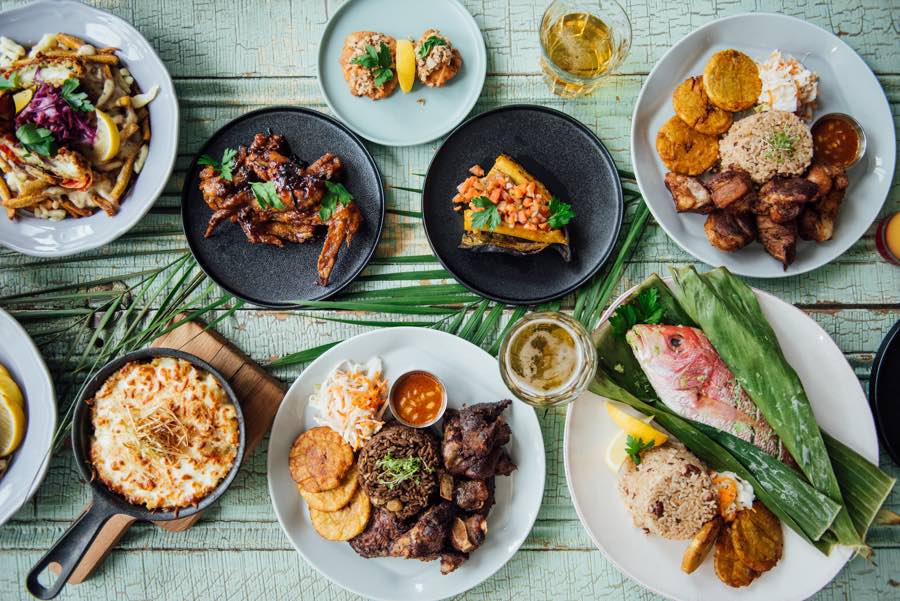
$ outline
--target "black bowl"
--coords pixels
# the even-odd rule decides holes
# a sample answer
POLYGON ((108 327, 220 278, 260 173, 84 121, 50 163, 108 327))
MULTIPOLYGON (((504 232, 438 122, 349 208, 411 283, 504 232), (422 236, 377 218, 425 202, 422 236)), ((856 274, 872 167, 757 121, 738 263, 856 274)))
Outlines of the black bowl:
POLYGON ((541 303, 564 296, 580 287, 602 267, 614 248, 624 213, 622 189, 615 164, 605 146, 590 129, 569 115, 546 107, 527 105, 509 105, 480 114, 459 125, 447 138, 434 156, 425 179, 423 197, 423 222, 430 245, 442 265, 461 283, 476 293, 501 303, 523 305, 541 303), (477 253, 457 248, 463 233, 463 216, 453 210, 451 201, 458 185, 469 175, 468 169, 477 163, 487 171, 500 153, 511 156, 563 201, 571 204, 577 216, 568 224, 572 257, 567 263, 552 248, 535 255, 517 256, 495 253, 477 253))
POLYGON ((900 465, 900 320, 898 320, 891 329, 883 341, 873 362, 869 386, 869 398, 882 444, 896 464, 900 465))
POLYGON ((298 300, 321 300, 334 295, 350 283, 368 263, 375 251, 383 227, 385 200, 382 180, 374 159, 357 136, 336 120, 315 110, 297 107, 271 107, 250 112, 228 123, 215 133, 200 150, 189 168, 182 190, 182 214, 184 230, 192 253, 203 270, 224 290, 253 304, 273 308, 294 308, 298 300), (339 155, 343 163, 341 181, 354 196, 363 217, 363 223, 349 247, 342 245, 327 287, 318 286, 316 265, 324 237, 324 232, 305 244, 286 243, 280 248, 264 244, 250 244, 238 224, 221 223, 210 238, 203 237, 213 211, 206 205, 198 188, 200 169, 196 161, 205 153, 219 160, 224 150, 250 144, 255 134, 270 132, 284 135, 292 151, 299 159, 311 162, 327 152, 339 155))

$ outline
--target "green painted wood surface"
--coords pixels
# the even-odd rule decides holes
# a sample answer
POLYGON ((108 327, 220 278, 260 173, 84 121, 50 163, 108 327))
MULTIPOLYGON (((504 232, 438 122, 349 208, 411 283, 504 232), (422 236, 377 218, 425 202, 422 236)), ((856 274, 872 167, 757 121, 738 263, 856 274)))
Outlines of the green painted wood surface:
MULTIPOLYGON (((324 24, 340 2, 333 0, 92 0, 133 23, 157 49, 175 79, 183 114, 176 171, 153 209, 131 233, 104 248, 64 264, 36 260, 0 249, 0 296, 152 268, 160 252, 179 253, 187 247, 180 232, 179 191, 190 156, 216 128, 245 111, 270 104, 300 104, 326 110, 314 77, 316 47, 324 24)), ((628 166, 628 136, 632 107, 647 72, 671 44, 698 26, 716 17, 748 11, 773 11, 799 16, 841 35, 877 73, 891 104, 896 126, 900 110, 900 46, 897 42, 898 4, 889 0, 714 0, 686 2, 634 0, 625 3, 635 31, 631 53, 619 72, 592 97, 565 101, 549 94, 538 72, 536 27, 545 4, 544 0, 464 0, 483 31, 488 49, 488 78, 476 112, 510 102, 535 102, 560 108, 590 125, 605 142, 620 166, 628 166)), ((196 526, 180 534, 142 525, 133 527, 93 579, 65 590, 63 598, 105 601, 116 599, 296 599, 339 600, 355 598, 318 576, 290 546, 276 522, 266 491, 265 442, 248 460, 229 492, 196 526)), ((500 572, 464 597, 475 600, 652 599, 656 598, 620 573, 595 549, 577 519, 568 494, 562 464, 563 409, 540 415, 545 439, 548 471, 542 510, 522 550, 500 572)), ((866 387, 872 358, 887 329, 900 317, 900 270, 878 259, 871 230, 834 263, 801 277, 751 283, 805 309, 836 341, 866 387)), ((24 575, 36 559, 58 538, 88 499, 68 451, 54 457, 48 477, 36 496, 0 532, 0 599, 28 598, 23 589, 24 575)), ((218 328, 259 362, 358 333, 366 329, 322 320, 321 313, 285 313, 245 307, 218 328)), ((815 599, 877 601, 900 598, 900 528, 877 527, 870 537, 876 552, 874 561, 853 560, 815 599)), ((627 268, 620 290, 669 265, 695 262, 652 223, 627 268)), ((396 150, 369 144, 388 185, 416 187, 438 143, 396 150)), ((378 256, 431 254, 418 223, 411 218, 389 216, 378 256)), ((419 195, 388 188, 389 207, 418 210, 419 195)), ((47 347, 47 359, 56 370, 69 364, 64 345, 47 347)), ((896 177, 884 213, 900 208, 896 177)), ((300 372, 299 366, 274 372, 287 383, 300 372)), ((900 512, 900 491, 894 490, 886 506, 900 512)), ((900 470, 883 453, 881 466, 900 477, 900 470)), ((0 10, 19 5, 17 0, 0 0, 0 10)), ((17 313, 32 328, 27 307, 17 313)), ((369 273, 399 269, 373 266, 369 273)))

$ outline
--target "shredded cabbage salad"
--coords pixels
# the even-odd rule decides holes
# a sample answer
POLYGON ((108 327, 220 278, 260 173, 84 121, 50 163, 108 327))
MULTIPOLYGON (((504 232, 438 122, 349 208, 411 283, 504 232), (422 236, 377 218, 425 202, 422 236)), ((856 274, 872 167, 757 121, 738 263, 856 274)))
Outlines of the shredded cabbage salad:
POLYGON ((310 405, 320 413, 315 418, 316 424, 328 426, 340 434, 354 450, 358 450, 370 438, 380 430, 384 423, 381 419, 386 405, 388 390, 387 382, 383 376, 383 369, 381 359, 375 356, 364 364, 342 361, 331 370, 323 382, 309 398, 310 405))

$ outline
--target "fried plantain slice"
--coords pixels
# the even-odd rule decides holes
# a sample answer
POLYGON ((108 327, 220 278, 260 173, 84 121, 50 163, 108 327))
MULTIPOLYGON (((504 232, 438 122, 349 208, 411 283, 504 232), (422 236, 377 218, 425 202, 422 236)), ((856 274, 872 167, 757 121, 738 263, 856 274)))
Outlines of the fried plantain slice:
POLYGON ((370 500, 361 487, 358 487, 353 497, 348 505, 336 511, 331 512, 319 511, 310 507, 309 513, 311 522, 314 528, 323 538, 333 541, 346 541, 356 536, 365 530, 370 516, 371 508, 370 500))
POLYGON ((656 138, 656 148, 661 159, 670 170, 683 175, 698 175, 710 169, 718 159, 719 153, 718 138, 698 132, 687 125, 678 116, 673 116, 660 129, 656 138))
POLYGON ((298 484, 298 490, 311 509, 327 512, 331 512, 336 511, 346 506, 351 500, 359 485, 356 466, 354 465, 347 474, 339 486, 333 489, 320 492, 309 492, 304 490, 298 484))
POLYGON ((715 544, 720 533, 724 523, 721 517, 716 516, 701 527, 700 531, 694 536, 684 554, 681 566, 682 571, 690 574, 700 567, 715 544))
POLYGON ((755 501, 751 509, 744 509, 738 513, 730 529, 731 538, 735 553, 742 562, 754 570, 761 573, 772 569, 781 558, 783 550, 783 535, 781 523, 777 517, 773 514, 761 502, 755 501))
POLYGON ((306 431, 295 440, 289 455, 289 466, 292 478, 304 491, 316 493, 336 488, 340 485, 354 461, 353 451, 338 433, 326 426, 319 426, 306 431))
POLYGON ((736 588, 747 586, 760 574, 739 560, 732 543, 731 528, 730 524, 722 530, 716 542, 714 561, 715 572, 721 581, 727 585, 736 588))
POLYGON ((757 65, 750 57, 739 51, 732 49, 719 51, 712 56, 705 66, 703 76, 703 85, 710 102, 714 105, 724 110, 734 112, 747 109, 755 105, 761 93, 762 85, 757 65))
POLYGON ((709 135, 717 135, 726 132, 730 127, 733 121, 733 114, 711 104, 704 89, 702 77, 691 77, 686 80, 676 87, 673 93, 672 102, 676 114, 685 124, 701 133, 709 135))

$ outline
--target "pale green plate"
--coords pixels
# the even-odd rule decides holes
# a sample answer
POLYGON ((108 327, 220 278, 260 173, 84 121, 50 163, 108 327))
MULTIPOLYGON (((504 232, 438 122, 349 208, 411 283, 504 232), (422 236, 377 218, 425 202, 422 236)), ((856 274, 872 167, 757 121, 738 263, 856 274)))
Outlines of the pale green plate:
POLYGON ((477 22, 457 0, 348 0, 330 19, 320 40, 317 70, 320 87, 330 110, 360 136, 377 143, 392 146, 405 146, 425 143, 440 137, 449 132, 469 114, 481 92, 486 77, 486 52, 483 38, 477 22), (378 101, 352 96, 343 77, 339 59, 345 36, 356 31, 379 31, 397 39, 408 38, 416 41, 428 28, 438 28, 461 53, 463 62, 460 73, 443 88, 428 88, 417 81, 410 93, 404 94, 399 88, 389 97, 378 101))

